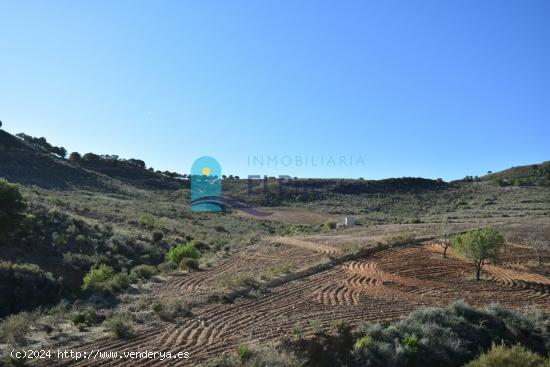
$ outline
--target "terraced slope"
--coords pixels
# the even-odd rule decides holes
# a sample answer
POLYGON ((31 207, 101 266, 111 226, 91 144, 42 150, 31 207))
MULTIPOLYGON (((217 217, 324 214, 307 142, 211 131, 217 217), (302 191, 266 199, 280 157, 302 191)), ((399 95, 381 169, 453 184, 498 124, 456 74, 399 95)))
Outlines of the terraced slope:
MULTIPOLYGON (((241 342, 262 343, 273 341, 291 333, 298 325, 306 335, 313 333, 309 321, 318 320, 327 328, 334 320, 346 320, 353 324, 363 321, 394 320, 421 306, 444 306, 457 299, 463 299, 470 304, 479 306, 492 302, 498 302, 508 307, 518 309, 537 309, 550 312, 550 278, 544 274, 535 272, 530 266, 532 255, 526 246, 516 245, 510 246, 502 263, 488 265, 484 273, 484 281, 473 281, 473 269, 470 264, 452 255, 443 259, 440 246, 433 242, 420 245, 399 247, 379 251, 367 257, 342 264, 269 289, 267 293, 256 298, 240 298, 231 304, 215 303, 197 305, 193 310, 193 316, 184 320, 181 324, 159 323, 144 326, 136 338, 129 341, 100 340, 81 349, 122 350, 130 351, 144 349, 176 352, 185 351, 191 352, 191 360, 170 361, 173 366, 196 364, 223 353, 231 353, 241 342)), ((322 256, 325 246, 313 249, 313 245, 280 244, 280 240, 257 248, 252 253, 240 255, 226 260, 214 269, 185 276, 173 276, 154 294, 161 299, 181 297, 210 289, 219 275, 239 269, 248 269, 254 271, 278 258, 292 256, 304 266, 322 256)), ((77 363, 85 366, 133 364, 150 366, 163 364, 158 360, 125 360, 97 361, 90 360, 77 363)))
POLYGON ((219 288, 219 282, 225 277, 235 274, 248 273, 259 278, 269 276, 274 268, 282 264, 287 265, 292 270, 297 270, 318 264, 323 258, 323 253, 310 250, 269 240, 264 240, 244 251, 229 258, 221 260, 216 266, 205 270, 193 273, 175 273, 154 292, 154 297, 169 298, 174 298, 192 303, 203 300, 219 288))

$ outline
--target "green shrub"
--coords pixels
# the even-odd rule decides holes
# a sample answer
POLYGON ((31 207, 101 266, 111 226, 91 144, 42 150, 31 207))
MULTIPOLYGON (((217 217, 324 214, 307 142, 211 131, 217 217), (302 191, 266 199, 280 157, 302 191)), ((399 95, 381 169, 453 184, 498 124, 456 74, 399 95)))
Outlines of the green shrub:
POLYGON ((94 267, 84 276, 82 288, 85 291, 111 293, 112 294, 127 288, 130 284, 130 279, 126 273, 115 273, 112 267, 102 264, 94 267))
POLYGON ((89 272, 84 276, 82 290, 95 289, 102 289, 106 283, 113 279, 115 272, 113 268, 104 264, 100 264, 102 265, 92 267, 89 272))
POLYGON ((323 333, 323 325, 320 320, 310 320, 309 324, 312 329, 314 334, 319 334, 323 333))
POLYGON ((238 346, 237 354, 239 359, 241 362, 245 362, 249 360, 252 356, 253 354, 252 350, 249 346, 245 344, 242 344, 238 346))
POLYGON ((406 337, 403 342, 403 345, 407 347, 413 352, 417 352, 420 346, 418 338, 417 339, 416 335, 412 335, 407 337, 406 337))
POLYGON ((175 264, 179 264, 183 258, 189 258, 196 259, 200 258, 200 253, 193 244, 188 244, 186 245, 178 245, 170 249, 167 254, 167 259, 175 264))
POLYGON ((325 227, 330 230, 335 229, 337 227, 337 223, 334 221, 329 221, 325 222, 325 227))
POLYGON ((75 312, 71 315, 71 321, 75 326, 79 327, 83 327, 97 325, 102 321, 102 317, 98 314, 96 310, 90 307, 83 310, 75 312))
POLYGON ((4 366, 2 363, 4 360, 5 366, 15 367, 20 367, 29 366, 30 362, 29 358, 25 358, 24 356, 20 356, 19 358, 15 357, 6 357, 2 360, 1 358, 0 361, 0 366, 4 366))
POLYGON ((403 233, 405 234, 400 234, 388 236, 384 238, 384 241, 387 245, 392 246, 397 246, 411 244, 415 239, 415 235, 411 233, 403 233))
POLYGON ((373 340, 371 336, 364 336, 356 340, 355 344, 355 348, 360 349, 366 348, 372 344, 373 340))
POLYGON ((259 349, 252 348, 247 345, 240 345, 237 350, 235 357, 226 355, 210 361, 205 365, 208 367, 301 367, 305 366, 305 362, 299 359, 292 353, 272 347, 266 347, 259 349))
POLYGON ((198 270, 199 268, 199 261, 193 258, 184 258, 180 261, 179 265, 179 269, 184 270, 198 270))
POLYGON ((21 194, 17 185, 11 184, 4 179, 0 178, 0 243, 4 237, 11 233, 17 228, 19 227, 23 219, 23 212, 26 207, 26 203, 21 194))
POLYGON ((255 288, 259 287, 260 283, 256 277, 250 272, 243 273, 231 274, 226 274, 220 278, 217 282, 217 286, 223 290, 235 290, 245 288, 255 288))
POLYGON ((351 331, 351 327, 350 325, 347 321, 343 320, 335 320, 332 325, 334 329, 338 335, 343 335, 350 332, 351 331))
POLYGON ((480 352, 490 348, 493 342, 498 341, 509 345, 519 343, 533 351, 545 355, 550 349, 550 318, 541 314, 533 314, 523 315, 503 308, 497 305, 492 305, 484 309, 477 309, 460 302, 456 302, 445 308, 428 308, 414 311, 406 318, 388 325, 368 324, 362 327, 352 352, 354 360, 360 365, 379 366, 393 365, 397 367, 430 366, 440 366, 459 367, 476 357, 480 352))
POLYGON ((544 358, 537 354, 530 351, 518 345, 511 347, 493 345, 490 351, 485 354, 483 354, 475 360, 469 363, 464 367, 545 367, 550 366, 550 360, 544 358))
POLYGON ((172 321, 179 317, 186 317, 191 316, 191 309, 188 304, 183 303, 180 301, 173 301, 164 303, 156 302, 152 303, 150 307, 151 311, 155 314, 161 319, 165 321, 172 321))
POLYGON ((131 322, 130 322, 120 315, 117 315, 106 321, 105 325, 107 329, 115 339, 130 339, 136 336, 136 332, 131 322))
POLYGON ((162 240, 164 236, 164 234, 162 232, 158 231, 154 231, 152 234, 153 240, 154 242, 158 242, 162 240))
POLYGON ((292 328, 291 333, 295 338, 301 338, 303 336, 303 332, 302 328, 298 325, 296 325, 292 328))
POLYGON ((54 279, 51 273, 45 272, 38 266, 33 264, 15 264, 8 262, 0 262, 0 317, 13 313, 25 310, 29 311, 38 306, 50 304, 57 301, 61 287, 59 281, 54 279))
POLYGON ((152 229, 156 226, 157 222, 154 216, 150 214, 144 214, 140 217, 139 222, 139 224, 143 227, 150 229, 152 229))
POLYGON ((135 267, 131 270, 130 276, 133 278, 138 279, 149 279, 154 275, 158 274, 158 269, 154 266, 147 265, 143 264, 144 265, 139 265, 135 267))
POLYGON ((114 275, 114 276, 107 284, 107 289, 111 292, 115 292, 123 290, 129 287, 130 283, 130 281, 129 276, 125 273, 121 272, 114 275))
POLYGON ((281 275, 290 273, 295 268, 294 263, 293 263, 289 261, 288 262, 284 262, 273 267, 269 269, 269 270, 266 274, 267 277, 276 277, 281 275))
POLYGON ((175 270, 177 265, 170 261, 166 261, 168 262, 164 262, 158 265, 158 268, 161 273, 169 273, 175 270))
POLYGON ((24 313, 15 314, 7 317, 0 322, 0 343, 18 344, 23 342, 31 327, 36 319, 36 315, 31 313, 23 312, 24 313))

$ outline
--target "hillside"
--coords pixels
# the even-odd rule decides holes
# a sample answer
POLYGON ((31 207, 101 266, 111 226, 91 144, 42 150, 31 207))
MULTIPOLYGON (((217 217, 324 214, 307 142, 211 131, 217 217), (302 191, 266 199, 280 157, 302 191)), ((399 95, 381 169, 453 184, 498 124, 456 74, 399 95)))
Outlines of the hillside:
MULTIPOLYGON (((438 221, 443 215, 458 220, 468 218, 550 216, 550 198, 548 186, 541 185, 548 175, 549 161, 542 164, 516 167, 489 175, 477 181, 463 181, 446 182, 419 178, 394 178, 381 180, 317 179, 295 179, 288 181, 282 181, 272 178, 257 181, 250 194, 248 180, 228 178, 223 180, 223 195, 260 207, 288 207, 336 217, 351 214, 368 223, 388 223, 438 221)), ((31 137, 26 141, 0 130, 0 175, 9 181, 22 184, 24 189, 34 187, 38 197, 51 195, 52 190, 56 195, 71 196, 70 201, 81 202, 91 195, 96 196, 97 205, 86 206, 87 217, 100 218, 104 217, 119 220, 108 204, 102 211, 95 210, 106 197, 120 199, 124 197, 135 203, 171 200, 183 204, 189 201, 189 181, 174 173, 156 171, 152 168, 146 168, 145 163, 137 159, 121 159, 117 156, 102 156, 91 153, 77 155, 77 159, 64 159, 31 142, 39 140, 31 137)), ((183 206, 178 214, 183 215, 189 210, 183 206)), ((153 215, 168 215, 160 211, 153 215)), ((293 216, 301 223, 309 223, 300 221, 299 216, 293 216)), ((154 204, 149 211, 156 212, 154 204)), ((84 215, 79 208, 78 215, 84 215)))
POLYGON ((2 160, 0 166, 0 176, 12 182, 36 186, 46 189, 85 189, 110 192, 123 192, 133 188, 152 189, 176 189, 181 187, 181 183, 174 179, 138 166, 130 164, 126 161, 101 159, 91 160, 81 160, 77 162, 62 158, 45 150, 41 146, 27 142, 0 129, 0 156, 2 160))
POLYGON ((498 172, 489 174, 481 178, 484 180, 492 181, 500 185, 531 185, 550 186, 550 161, 547 161, 540 164, 536 164, 514 167, 498 172))
MULTIPOLYGON (((250 196, 247 180, 223 179, 223 193, 274 214, 259 219, 228 206, 223 213, 193 213, 189 206, 189 182, 181 174, 155 171, 140 160, 87 154, 63 158, 29 139, 25 141, 0 130, 0 179, 0 192, 20 192, 24 203, 19 224, 0 235, 0 317, 6 317, 0 327, 0 352, 6 348, 2 338, 18 345, 38 345, 45 340, 55 346, 82 345, 107 336, 111 323, 121 318, 139 334, 138 340, 152 348, 161 336, 165 347, 170 349, 172 339, 181 340, 190 347, 199 362, 210 359, 210 353, 232 352, 242 339, 277 341, 280 335, 268 331, 277 327, 289 334, 295 324, 304 329, 306 335, 315 335, 307 320, 319 320, 325 328, 342 318, 350 322, 394 320, 423 305, 444 306, 467 291, 469 303, 481 306, 481 300, 498 299, 513 308, 524 309, 521 296, 530 300, 530 307, 546 308, 546 266, 533 267, 529 250, 519 245, 512 250, 521 259, 521 271, 502 267, 494 268, 496 282, 504 282, 509 289, 502 295, 498 293, 502 286, 495 283, 482 289, 488 293, 482 297, 474 296, 479 287, 460 277, 469 267, 455 257, 451 267, 434 258, 438 247, 424 239, 436 236, 441 221, 447 218, 457 232, 487 224, 520 241, 537 228, 546 228, 550 214, 550 187, 539 185, 498 185, 491 177, 476 181, 445 182, 420 178, 396 178, 379 180, 297 179, 282 183, 274 178, 258 182, 250 196), (423 269, 441 269, 421 281, 403 275, 408 271, 422 273, 423 269), (342 228, 343 218, 352 214, 357 223, 351 228, 342 228), (268 317, 257 336, 258 312, 268 317), (393 250, 392 246, 422 243, 422 247, 393 250), (403 268, 402 257, 409 257, 415 261, 403 268), (228 312, 227 302, 234 302, 235 313, 228 312), (437 281, 438 273, 453 281, 437 281), (379 307, 388 311, 386 317, 379 316, 379 307), (192 258, 179 256, 176 252, 192 254, 192 258), (367 253, 375 256, 370 260, 362 259, 367 253), (291 299, 298 293, 298 307, 291 299), (522 289, 526 281, 536 283, 522 289), (286 312, 284 321, 277 315, 286 312), (375 269, 386 267, 386 273, 375 269)), ((512 172, 525 172, 530 176, 541 169, 515 168, 494 175, 511 178, 512 172)), ((110 346, 110 339, 101 339, 99 346, 110 346)))

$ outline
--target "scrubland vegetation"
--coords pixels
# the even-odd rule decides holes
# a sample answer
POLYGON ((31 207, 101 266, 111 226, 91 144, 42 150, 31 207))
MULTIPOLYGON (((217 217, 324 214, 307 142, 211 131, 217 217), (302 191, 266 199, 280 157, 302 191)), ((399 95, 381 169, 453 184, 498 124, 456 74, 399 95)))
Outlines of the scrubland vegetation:
POLYGON ((426 308, 415 311, 401 321, 384 324, 365 323, 357 328, 353 328, 345 322, 336 322, 329 328, 317 328, 311 337, 303 338, 298 331, 293 336, 287 338, 267 352, 260 347, 242 346, 237 350, 234 357, 221 359, 210 363, 209 366, 349 366, 393 366, 397 367, 430 366, 529 366, 547 366, 550 349, 550 320, 547 315, 537 313, 531 314, 523 314, 511 311, 494 304, 478 310, 459 301, 445 308, 426 308))
MULTIPOLYGON (((214 337, 232 331, 248 330, 247 338, 256 336, 247 321, 260 322, 270 340, 280 340, 275 347, 243 341, 233 355, 209 364, 224 366, 384 366, 389 361, 393 366, 458 365, 487 366, 506 363, 511 354, 520 354, 534 366, 544 365, 549 348, 548 316, 541 314, 523 314, 494 305, 479 310, 458 302, 446 308, 421 307, 440 299, 434 279, 426 296, 417 296, 423 285, 405 278, 412 267, 401 266, 408 256, 419 263, 421 278, 430 268, 446 277, 445 268, 459 281, 472 283, 472 294, 489 282, 507 284, 540 306, 548 293, 547 283, 549 247, 547 231, 525 223, 550 217, 550 197, 548 189, 548 163, 452 182, 414 178, 379 180, 328 180, 294 179, 281 188, 275 179, 267 179, 267 190, 248 195, 248 183, 233 176, 223 178, 224 194, 276 211, 280 205, 289 213, 298 208, 292 221, 244 216, 228 206, 222 213, 192 213, 189 209, 189 183, 185 174, 152 169, 139 159, 89 153, 70 153, 41 139, 22 134, 18 139, 0 130, 0 178, 0 201, 0 350, 29 345, 43 339, 53 344, 74 345, 103 337, 123 340, 143 337, 139 330, 153 322, 166 327, 181 324, 181 339, 205 344, 217 342, 214 337), (358 325, 357 313, 330 326, 342 309, 360 305, 366 288, 386 286, 411 298, 420 309, 399 321, 358 325), (512 243, 530 247, 529 259, 520 258, 514 268, 490 272, 499 262, 514 263, 512 243), (441 252, 427 250, 409 251, 407 245, 419 242, 418 238, 432 238, 441 252), (221 327, 214 315, 243 302, 251 302, 240 311, 249 315, 224 316, 221 327), (318 306, 330 310, 328 319, 301 317, 298 312, 313 310, 318 306), (298 320, 289 336, 285 312, 296 313, 298 320), (353 216, 356 223, 351 229, 343 227, 343 216, 353 216), (376 263, 361 257, 388 250, 376 263), (274 331, 265 326, 279 316, 278 309, 283 319, 274 331), (260 303, 271 295, 278 308, 260 303), (517 228, 506 221, 527 218, 517 228), (271 240, 286 236, 290 241, 271 240), (317 214, 301 221, 309 213, 317 214)), ((403 301, 392 298, 392 306, 379 306, 396 318, 411 309, 403 301)), ((361 313, 370 317, 373 307, 361 313)))

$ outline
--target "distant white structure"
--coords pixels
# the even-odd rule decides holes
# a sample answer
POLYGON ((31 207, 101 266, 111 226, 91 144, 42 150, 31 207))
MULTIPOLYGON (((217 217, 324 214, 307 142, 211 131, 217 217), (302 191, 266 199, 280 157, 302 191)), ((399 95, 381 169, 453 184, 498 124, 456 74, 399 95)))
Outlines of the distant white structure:
POLYGON ((355 225, 355 220, 351 217, 345 217, 344 224, 346 226, 351 226, 355 225))

